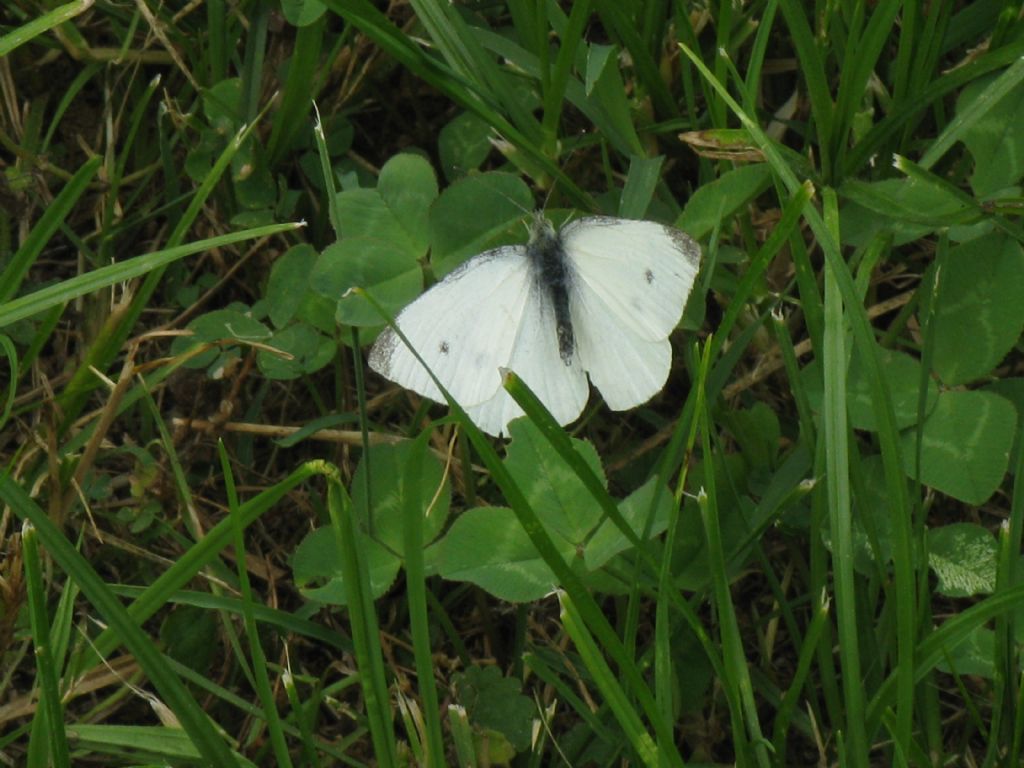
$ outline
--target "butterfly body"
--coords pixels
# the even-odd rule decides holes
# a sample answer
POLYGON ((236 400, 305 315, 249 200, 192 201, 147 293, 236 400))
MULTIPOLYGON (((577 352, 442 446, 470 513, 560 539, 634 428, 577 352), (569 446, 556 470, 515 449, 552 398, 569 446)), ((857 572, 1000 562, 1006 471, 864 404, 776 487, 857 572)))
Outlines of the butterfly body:
MULTIPOLYGON (((540 216, 536 217, 528 244, 498 248, 471 258, 403 310, 395 323, 440 381, 482 429, 495 436, 507 432, 507 423, 523 412, 501 386, 500 368, 512 369, 526 382, 562 425, 576 419, 582 411, 589 393, 588 377, 612 409, 623 410, 645 402, 665 385, 671 362, 669 335, 679 321, 699 268, 700 246, 683 232, 661 224, 604 217, 579 218, 557 231, 540 216)), ((392 329, 384 330, 370 353, 370 368, 400 384, 438 402, 444 399, 426 370, 392 329)))
POLYGON ((547 220, 538 214, 535 221, 530 240, 526 246, 526 253, 534 273, 532 279, 538 283, 538 291, 547 292, 554 314, 560 355, 565 365, 571 365, 575 342, 569 305, 569 285, 572 275, 565 250, 560 237, 547 220))

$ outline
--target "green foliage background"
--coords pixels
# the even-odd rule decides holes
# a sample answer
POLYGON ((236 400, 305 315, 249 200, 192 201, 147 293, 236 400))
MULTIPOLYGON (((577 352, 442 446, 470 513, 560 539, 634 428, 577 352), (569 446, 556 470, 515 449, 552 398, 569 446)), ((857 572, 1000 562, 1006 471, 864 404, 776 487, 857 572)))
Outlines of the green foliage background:
POLYGON ((0 754, 12 765, 929 765, 1020 765, 1024 727, 1021 600, 1024 241, 1020 212, 1024 157, 1024 33, 1020 2, 662 2, 371 3, 359 0, 124 5, 78 0, 62 5, 7 2, 1 20, 0 349, 5 360, 0 435, 3 556, 0 562, 0 754), (503 442, 482 436, 461 411, 401 392, 364 369, 365 351, 385 321, 472 254, 525 238, 524 216, 539 205, 556 223, 586 212, 655 220, 681 227, 704 246, 701 274, 676 335, 673 371, 663 393, 629 413, 611 413, 595 395, 579 421, 562 430, 518 380, 507 385, 528 414, 503 442))

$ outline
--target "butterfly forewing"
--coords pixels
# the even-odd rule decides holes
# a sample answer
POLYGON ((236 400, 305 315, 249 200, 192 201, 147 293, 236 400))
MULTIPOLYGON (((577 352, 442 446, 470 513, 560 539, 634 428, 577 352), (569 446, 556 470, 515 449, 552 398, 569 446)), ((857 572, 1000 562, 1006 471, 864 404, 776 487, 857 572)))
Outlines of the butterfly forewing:
POLYGON ((572 269, 574 284, 595 294, 613 315, 616 321, 630 328, 643 338, 665 339, 679 322, 699 267, 700 248, 694 240, 680 231, 657 223, 602 217, 589 217, 572 222, 562 230, 562 241, 572 269))
POLYGON ((563 229, 562 241, 571 266, 570 312, 582 366, 588 371, 591 380, 613 410, 622 410, 644 403, 664 386, 671 364, 671 347, 667 337, 679 322, 699 268, 700 249, 696 242, 680 231, 656 223, 599 217, 577 220, 563 229))
MULTIPOLYGON (((508 365, 516 340, 514 329, 521 325, 532 283, 528 264, 522 247, 505 247, 480 254, 462 265, 404 309, 395 323, 452 396, 464 406, 476 405, 492 398, 501 385, 499 369, 508 365)), ((393 330, 389 328, 383 331, 370 353, 369 364, 373 370, 406 388, 443 403, 444 398, 423 366, 393 330)))

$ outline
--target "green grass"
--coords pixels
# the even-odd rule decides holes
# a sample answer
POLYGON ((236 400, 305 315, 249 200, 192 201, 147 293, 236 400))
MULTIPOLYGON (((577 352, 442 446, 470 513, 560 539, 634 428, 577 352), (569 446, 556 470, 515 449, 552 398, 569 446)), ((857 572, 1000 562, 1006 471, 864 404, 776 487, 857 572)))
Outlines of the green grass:
POLYGON ((1018 766, 1024 754, 1024 606, 1023 377, 1024 30, 1019 3, 747 2, 406 3, 385 11, 365 0, 283 4, 10 6, 0 30, 8 77, 0 126, 4 180, 0 190, 0 449, 4 544, 0 567, 0 759, 11 765, 424 766, 943 765, 1018 766), (663 393, 631 412, 609 412, 595 392, 579 421, 561 428, 514 374, 505 384, 527 414, 503 441, 481 434, 457 403, 430 404, 367 370, 364 354, 388 318, 473 253, 523 239, 524 212, 542 205, 554 220, 593 212, 674 223, 703 244, 702 270, 674 340, 673 371, 663 393))

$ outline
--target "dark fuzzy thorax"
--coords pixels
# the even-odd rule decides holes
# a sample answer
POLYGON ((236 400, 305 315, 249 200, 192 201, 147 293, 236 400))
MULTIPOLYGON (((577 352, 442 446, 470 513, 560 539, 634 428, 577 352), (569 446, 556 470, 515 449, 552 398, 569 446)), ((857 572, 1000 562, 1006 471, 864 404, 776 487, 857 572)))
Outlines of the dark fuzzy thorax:
POLYGON ((560 357, 566 365, 570 364, 573 357, 575 341, 569 310, 569 285, 572 277, 569 271, 565 251, 560 237, 547 222, 537 224, 527 247, 527 253, 533 265, 535 279, 540 283, 542 289, 549 292, 555 316, 560 357))

